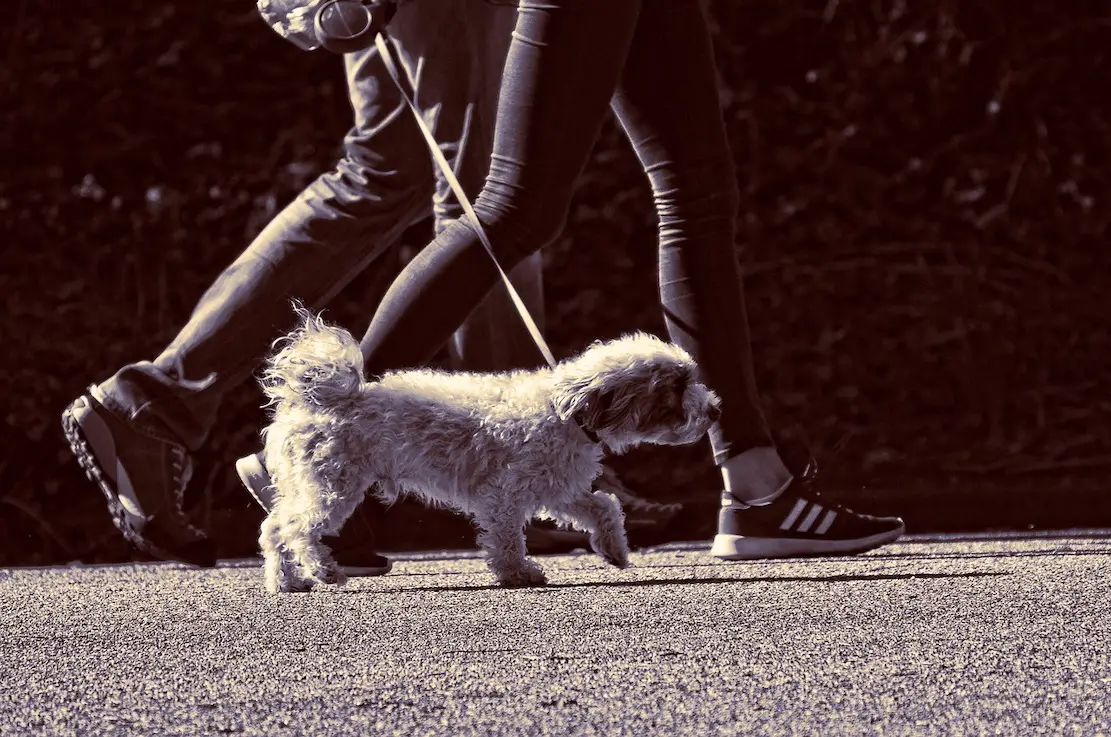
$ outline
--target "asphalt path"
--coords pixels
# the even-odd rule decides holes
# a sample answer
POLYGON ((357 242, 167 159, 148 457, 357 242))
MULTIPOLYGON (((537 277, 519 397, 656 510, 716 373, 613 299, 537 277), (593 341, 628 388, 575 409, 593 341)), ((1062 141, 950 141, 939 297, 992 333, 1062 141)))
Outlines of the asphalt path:
POLYGON ((551 584, 543 589, 499 590, 476 555, 442 553, 400 558, 392 574, 306 594, 269 596, 263 589, 258 561, 229 561, 210 571, 160 564, 0 569, 0 735, 267 735, 674 734, 865 735, 1111 735, 1111 576, 1111 531, 1088 530, 1037 536, 915 537, 859 557, 726 564, 709 557, 705 544, 675 545, 635 554, 633 568, 619 572, 588 554, 542 557, 551 584))

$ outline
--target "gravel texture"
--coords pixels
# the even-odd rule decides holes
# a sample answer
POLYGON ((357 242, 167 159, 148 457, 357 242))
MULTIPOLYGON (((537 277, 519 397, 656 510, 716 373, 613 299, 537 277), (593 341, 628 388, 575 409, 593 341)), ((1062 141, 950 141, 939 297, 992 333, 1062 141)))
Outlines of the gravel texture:
POLYGON ((861 557, 723 564, 710 557, 702 544, 674 545, 634 555, 635 568, 619 572, 587 554, 542 558, 552 580, 547 588, 509 591, 495 588, 481 560, 471 555, 438 554, 401 558, 390 575, 302 595, 266 595, 257 561, 228 561, 209 571, 159 564, 0 570, 0 733, 7 735, 81 734, 192 735, 746 734, 807 735, 1111 734, 1111 664, 1106 650, 1111 602, 1111 532, 1080 531, 1044 537, 915 537, 861 557))

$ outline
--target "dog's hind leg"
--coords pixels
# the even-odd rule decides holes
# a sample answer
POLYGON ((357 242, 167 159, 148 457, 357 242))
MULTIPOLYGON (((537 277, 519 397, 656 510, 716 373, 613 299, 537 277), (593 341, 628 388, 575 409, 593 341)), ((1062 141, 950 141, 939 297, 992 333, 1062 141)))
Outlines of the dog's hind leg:
POLYGON ((570 502, 546 509, 548 514, 557 521, 569 523, 577 529, 590 533, 591 548, 610 564, 620 568, 629 567, 629 551, 624 522, 624 515, 619 502, 612 494, 596 491, 577 496, 570 502))
POLYGON ((477 543, 485 552, 487 557, 487 564, 495 576, 499 585, 506 587, 519 587, 544 586, 547 581, 544 571, 538 564, 527 557, 524 532, 525 518, 511 514, 504 514, 506 510, 500 510, 499 514, 476 515, 475 520, 479 528, 477 543))

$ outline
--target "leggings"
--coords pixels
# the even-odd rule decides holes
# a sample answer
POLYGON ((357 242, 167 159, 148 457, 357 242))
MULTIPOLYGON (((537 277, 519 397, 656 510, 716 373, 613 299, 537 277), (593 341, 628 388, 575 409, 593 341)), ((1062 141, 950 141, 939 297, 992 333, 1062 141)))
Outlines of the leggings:
MULTIPOLYGON (((671 339, 695 357, 706 383, 722 397, 722 416, 709 433, 717 464, 751 448, 773 445, 755 386, 741 275, 734 242, 739 193, 720 108, 710 37, 699 0, 521 0, 499 98, 494 144, 488 176, 474 207, 500 263, 507 270, 558 237, 567 216, 575 182, 587 163, 609 105, 615 113, 649 179, 659 220, 659 289, 665 321, 671 339)), ((449 338, 461 320, 498 281, 497 273, 468 219, 452 221, 398 276, 383 299, 362 341, 368 375, 425 363, 449 338)))

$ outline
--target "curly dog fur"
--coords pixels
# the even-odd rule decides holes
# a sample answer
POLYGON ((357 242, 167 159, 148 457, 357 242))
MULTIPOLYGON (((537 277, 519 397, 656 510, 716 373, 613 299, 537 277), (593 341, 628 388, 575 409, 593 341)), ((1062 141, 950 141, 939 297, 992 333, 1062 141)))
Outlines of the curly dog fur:
POLYGON ((700 439, 720 413, 718 398, 699 379, 694 361, 681 349, 642 332, 599 344, 551 369, 482 374, 421 370, 395 371, 365 382, 360 347, 349 333, 298 308, 301 322, 269 360, 261 382, 272 407, 272 422, 264 431, 266 460, 276 492, 276 503, 261 527, 260 544, 265 561, 265 582, 269 591, 306 591, 318 583, 343 583, 343 575, 320 537, 337 533, 369 490, 388 503, 405 494, 470 515, 479 529, 478 542, 499 585, 534 586, 547 582, 542 568, 526 556, 524 525, 536 516, 552 519, 589 533, 593 549, 615 567, 629 565, 623 513, 615 496, 591 490, 606 447, 617 454, 641 443, 686 444, 700 439))

